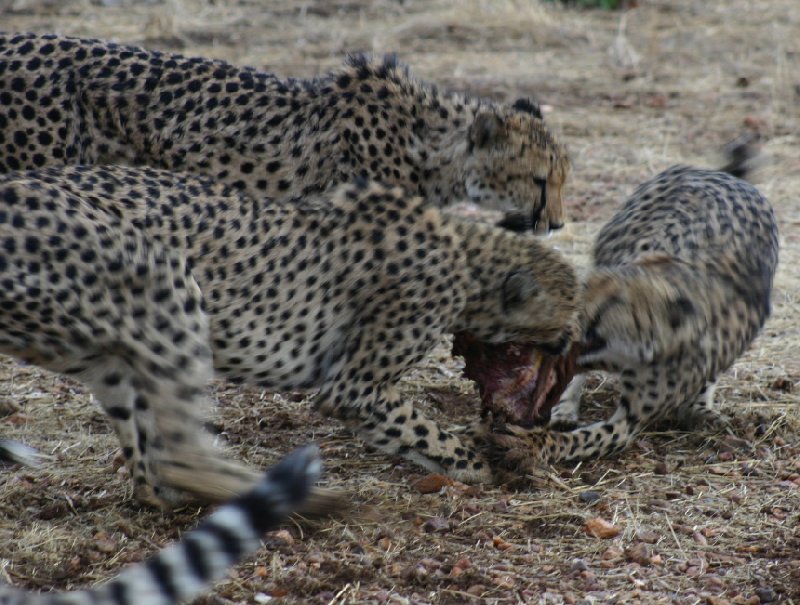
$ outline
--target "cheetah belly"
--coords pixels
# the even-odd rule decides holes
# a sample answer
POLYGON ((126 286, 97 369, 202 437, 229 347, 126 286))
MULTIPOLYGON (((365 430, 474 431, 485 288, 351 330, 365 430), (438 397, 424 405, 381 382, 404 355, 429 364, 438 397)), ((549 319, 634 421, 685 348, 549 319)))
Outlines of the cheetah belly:
POLYGON ((223 344, 214 334, 214 363, 217 376, 234 381, 260 385, 268 388, 285 389, 304 389, 318 387, 326 378, 346 347, 348 331, 345 326, 347 318, 343 317, 333 325, 322 322, 309 322, 285 323, 277 329, 260 322, 261 332, 237 331, 227 333, 223 344))

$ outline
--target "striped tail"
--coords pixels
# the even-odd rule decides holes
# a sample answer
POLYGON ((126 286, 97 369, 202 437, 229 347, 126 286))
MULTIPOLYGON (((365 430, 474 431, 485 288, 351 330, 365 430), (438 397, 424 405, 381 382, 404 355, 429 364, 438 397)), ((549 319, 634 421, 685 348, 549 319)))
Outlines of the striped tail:
POLYGON ((164 549, 149 559, 126 569, 108 583, 89 590, 60 593, 34 593, 0 584, 0 605, 169 605, 194 598, 224 576, 229 567, 259 548, 263 534, 283 521, 304 503, 320 474, 321 466, 316 446, 308 446, 295 451, 269 470, 261 482, 251 491, 222 506, 178 542, 164 549))

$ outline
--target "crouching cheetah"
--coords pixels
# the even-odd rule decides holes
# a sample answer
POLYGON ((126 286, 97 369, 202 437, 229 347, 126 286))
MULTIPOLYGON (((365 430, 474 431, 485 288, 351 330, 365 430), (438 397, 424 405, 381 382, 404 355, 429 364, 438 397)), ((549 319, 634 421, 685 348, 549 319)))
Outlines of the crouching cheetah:
POLYGON ((219 508, 195 529, 183 537, 179 543, 166 548, 145 562, 131 566, 109 582, 96 588, 66 593, 34 593, 0 583, 0 604, 5 605, 119 605, 135 604, 146 605, 168 605, 189 600, 204 591, 209 585, 223 577, 228 568, 260 547, 262 534, 278 525, 301 506, 319 475, 321 466, 314 447, 307 447, 294 452, 270 470, 251 491, 219 508))
POLYGON ((257 475, 232 461, 220 458, 202 424, 210 412, 204 388, 213 371, 222 378, 276 389, 319 388, 315 406, 324 413, 342 420, 373 446, 466 481, 488 480, 491 471, 470 443, 434 424, 401 398, 396 384, 401 375, 436 345, 443 333, 466 330, 484 342, 526 341, 559 352, 570 342, 577 317, 578 287, 573 269, 554 251, 534 240, 491 225, 461 222, 400 189, 366 182, 340 186, 335 193, 285 201, 256 199, 215 181, 160 170, 117 167, 63 167, 0 175, 0 351, 84 381, 110 416, 140 498, 160 497, 164 485, 209 501, 244 492, 257 475))
POLYGON ((569 168, 567 153, 545 126, 537 106, 524 99, 509 105, 442 91, 414 80, 394 58, 372 59, 356 55, 342 68, 312 80, 280 79, 274 75, 213 60, 186 57, 105 42, 52 35, 0 34, 0 172, 54 165, 97 164, 141 165, 208 175, 255 196, 288 197, 318 193, 333 185, 364 178, 401 186, 440 207, 464 200, 512 214, 510 224, 543 233, 563 226, 562 190, 569 168))
MULTIPOLYGON (((712 390, 719 374, 729 368, 753 341, 769 314, 772 285, 778 259, 778 235, 775 217, 768 201, 752 185, 725 172, 674 166, 641 185, 599 234, 593 249, 594 266, 584 286, 583 335, 577 361, 579 370, 605 370, 620 375, 619 407, 610 419, 566 432, 513 429, 496 437, 507 458, 527 465, 602 456, 622 451, 642 428, 660 418, 672 418, 688 426, 724 420, 713 407, 712 390)), ((555 427, 576 426, 583 379, 579 374, 569 386, 550 419, 555 427)))

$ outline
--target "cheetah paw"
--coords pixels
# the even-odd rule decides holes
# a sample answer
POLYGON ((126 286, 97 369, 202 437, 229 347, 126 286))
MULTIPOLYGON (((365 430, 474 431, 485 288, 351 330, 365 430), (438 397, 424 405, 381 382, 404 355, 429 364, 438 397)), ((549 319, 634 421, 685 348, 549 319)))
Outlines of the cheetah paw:
POLYGON ((494 458, 502 465, 524 470, 532 470, 548 464, 550 457, 550 452, 554 450, 555 442, 550 431, 538 428, 528 429, 508 425, 495 429, 491 436, 494 448, 494 458))

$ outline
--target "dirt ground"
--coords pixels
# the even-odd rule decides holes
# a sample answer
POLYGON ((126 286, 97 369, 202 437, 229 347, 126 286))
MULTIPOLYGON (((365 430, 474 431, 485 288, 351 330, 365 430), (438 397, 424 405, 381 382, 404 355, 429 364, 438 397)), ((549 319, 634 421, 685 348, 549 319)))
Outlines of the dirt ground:
MULTIPOLYGON (((329 484, 351 490, 360 513, 345 519, 293 525, 267 536, 265 547, 199 603, 361 604, 460 603, 800 603, 800 229, 800 15, 795 0, 643 0, 629 12, 574 11, 529 0, 260 0, 0 0, 0 28, 101 37, 189 54, 213 56, 288 75, 311 76, 338 65, 347 51, 397 52, 418 78, 504 100, 529 95, 543 104, 548 122, 570 148, 575 167, 567 199, 573 224, 551 241, 578 263, 584 263, 593 232, 638 183, 676 162, 718 166, 721 146, 747 126, 761 131, 764 162, 756 181, 775 206, 781 223, 781 265, 776 282, 773 317, 751 350, 723 379, 717 396, 735 420, 730 434, 648 432, 620 458, 548 469, 519 483, 471 488, 456 483, 429 495, 414 486, 422 474, 411 464, 369 452, 336 424, 317 417, 301 397, 218 384, 219 426, 239 456, 264 466, 294 446, 314 439, 322 445, 329 484), (613 526, 607 539, 586 532, 598 519, 613 526)), ((81 587, 107 579, 124 564, 142 559, 195 523, 203 511, 189 508, 168 514, 142 509, 130 500, 130 486, 114 461, 116 444, 104 417, 81 386, 5 359, 0 367, 0 408, 22 408, 0 418, 1 433, 40 448, 53 458, 40 468, 0 472, 0 580, 35 589, 81 587)), ((474 417, 478 399, 443 346, 404 382, 405 394, 444 422, 463 423, 474 417)), ((595 378, 588 398, 592 415, 608 414, 613 396, 612 382, 595 378)))

